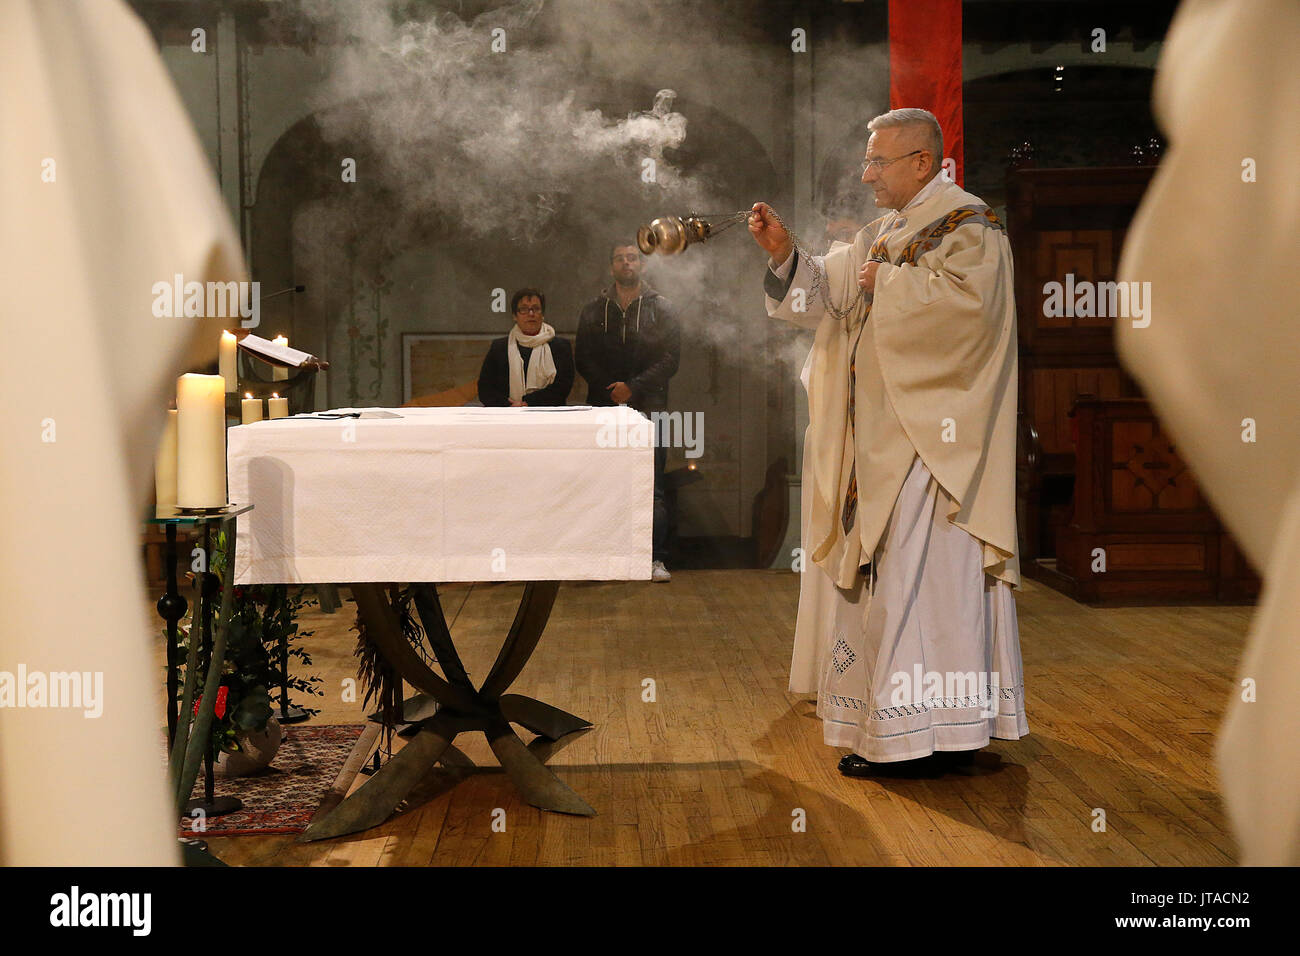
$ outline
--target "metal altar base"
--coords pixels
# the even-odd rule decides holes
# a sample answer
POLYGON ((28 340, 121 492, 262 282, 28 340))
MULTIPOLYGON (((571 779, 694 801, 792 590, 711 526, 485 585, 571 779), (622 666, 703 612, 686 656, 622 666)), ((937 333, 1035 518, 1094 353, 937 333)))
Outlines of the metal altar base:
POLYGON ((206 842, 198 839, 190 838, 180 838, 178 842, 182 853, 182 865, 186 867, 203 867, 207 866, 226 867, 225 863, 211 853, 206 842))
POLYGON ((307 827, 298 842, 309 842, 358 832, 385 822, 433 767, 451 751, 457 734, 481 731, 512 782, 529 804, 547 810, 591 817, 597 812, 544 765, 548 758, 592 726, 590 722, 527 696, 503 694, 526 664, 541 637, 558 589, 558 582, 527 583, 514 622, 482 687, 474 689, 454 647, 433 585, 415 585, 415 607, 445 678, 433 671, 402 634, 400 623, 380 584, 355 584, 350 587, 369 636, 403 679, 421 693, 403 705, 403 736, 410 740, 355 792, 307 827), (510 726, 514 722, 539 736, 527 747, 510 726))

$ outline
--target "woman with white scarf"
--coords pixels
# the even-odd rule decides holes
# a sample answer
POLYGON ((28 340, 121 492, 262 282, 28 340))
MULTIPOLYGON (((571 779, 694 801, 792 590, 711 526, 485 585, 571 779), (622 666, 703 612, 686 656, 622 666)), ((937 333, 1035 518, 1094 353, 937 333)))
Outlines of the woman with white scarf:
POLYGON ((511 304, 516 325, 508 335, 493 341, 484 360, 478 382, 478 396, 484 406, 559 406, 565 404, 575 376, 574 356, 571 342, 556 336, 554 328, 544 321, 545 295, 537 289, 526 288, 514 293, 511 304))

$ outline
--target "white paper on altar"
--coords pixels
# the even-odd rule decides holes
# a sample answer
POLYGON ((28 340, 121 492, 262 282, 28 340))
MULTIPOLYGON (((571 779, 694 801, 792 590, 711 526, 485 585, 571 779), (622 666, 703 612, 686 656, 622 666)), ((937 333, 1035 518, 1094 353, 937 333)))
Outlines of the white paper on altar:
POLYGON ((585 409, 564 415, 532 416, 515 409, 402 407, 395 419, 273 420, 232 428, 228 437, 229 499, 254 504, 254 510, 238 519, 236 584, 529 580, 646 580, 650 579, 653 497, 653 430, 650 421, 630 408, 585 409))

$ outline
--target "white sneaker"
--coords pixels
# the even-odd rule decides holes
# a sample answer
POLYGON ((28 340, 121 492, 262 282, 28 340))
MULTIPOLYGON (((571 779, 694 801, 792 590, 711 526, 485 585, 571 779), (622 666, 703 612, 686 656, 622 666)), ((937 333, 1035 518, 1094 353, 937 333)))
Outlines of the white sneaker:
POLYGON ((657 582, 667 582, 671 580, 671 575, 662 561, 654 561, 652 567, 652 581, 657 582))

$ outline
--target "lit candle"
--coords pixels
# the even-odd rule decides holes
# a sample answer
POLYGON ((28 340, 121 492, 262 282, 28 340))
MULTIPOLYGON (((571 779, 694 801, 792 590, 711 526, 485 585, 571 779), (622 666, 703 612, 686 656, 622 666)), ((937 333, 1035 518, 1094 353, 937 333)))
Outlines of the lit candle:
POLYGON ((156 453, 155 472, 156 504, 163 507, 175 507, 177 498, 177 410, 169 408, 156 453))
MULTIPOLYGON (((276 365, 273 369, 272 380, 277 381, 283 381, 288 379, 288 369, 276 365)), ((287 337, 282 334, 275 337, 272 341, 273 344, 286 347, 288 346, 288 342, 287 337)))
POLYGON ((184 508, 217 508, 226 505, 225 382, 222 376, 185 374, 177 380, 177 506, 184 508))
POLYGON ((230 331, 223 331, 220 342, 219 355, 219 371, 225 382, 225 393, 237 392, 237 339, 230 331))
POLYGON ((262 405, 262 399, 251 397, 251 393, 246 393, 245 398, 241 400, 241 424, 248 424, 263 420, 262 405))
POLYGON ((279 397, 277 393, 273 393, 272 397, 268 399, 269 415, 269 419, 276 419, 288 417, 288 401, 287 397, 279 397))

